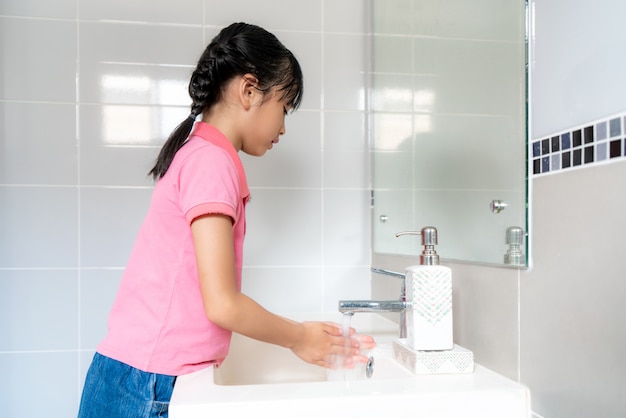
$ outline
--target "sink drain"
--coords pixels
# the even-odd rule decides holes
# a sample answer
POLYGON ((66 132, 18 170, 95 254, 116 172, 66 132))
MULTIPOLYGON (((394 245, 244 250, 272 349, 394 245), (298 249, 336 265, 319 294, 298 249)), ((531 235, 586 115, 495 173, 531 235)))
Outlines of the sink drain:
POLYGON ((371 355, 368 359, 368 361, 365 367, 365 372, 366 376, 368 379, 372 377, 374 370, 374 357, 372 356, 371 355))

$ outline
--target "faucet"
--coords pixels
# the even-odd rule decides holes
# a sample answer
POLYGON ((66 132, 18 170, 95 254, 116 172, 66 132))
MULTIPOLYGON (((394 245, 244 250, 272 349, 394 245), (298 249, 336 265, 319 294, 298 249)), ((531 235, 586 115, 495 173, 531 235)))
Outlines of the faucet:
POLYGON ((405 274, 372 267, 371 271, 375 273, 386 275, 402 279, 401 286, 401 293, 398 300, 340 300, 338 304, 339 311, 344 314, 360 312, 400 312, 399 337, 405 339, 407 335, 406 322, 406 311, 408 307, 406 300, 406 285, 405 274))

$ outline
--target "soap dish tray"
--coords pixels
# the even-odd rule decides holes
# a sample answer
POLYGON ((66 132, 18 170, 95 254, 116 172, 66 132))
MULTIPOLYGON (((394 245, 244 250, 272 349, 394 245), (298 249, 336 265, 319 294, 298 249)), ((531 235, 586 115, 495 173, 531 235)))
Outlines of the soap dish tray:
POLYGON ((394 358, 405 367, 416 374, 439 374, 462 373, 473 373, 474 369, 474 357, 473 352, 465 348, 455 344, 453 348, 449 350, 433 351, 423 351, 415 350, 408 346, 406 338, 400 338, 393 341, 393 346, 394 358))

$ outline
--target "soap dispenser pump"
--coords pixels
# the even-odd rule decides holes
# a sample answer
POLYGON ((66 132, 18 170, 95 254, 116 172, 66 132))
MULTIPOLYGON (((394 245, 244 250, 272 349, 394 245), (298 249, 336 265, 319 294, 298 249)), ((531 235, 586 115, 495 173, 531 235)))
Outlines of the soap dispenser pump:
POLYGON ((422 351, 441 350, 449 350, 454 347, 453 338, 452 307, 452 281, 451 269, 439 264, 439 256, 435 248, 438 243, 438 234, 435 226, 424 227, 421 231, 411 231, 399 232, 395 236, 408 235, 421 235, 423 250, 420 256, 420 264, 407 267, 406 272, 406 297, 409 308, 406 315, 407 327, 407 343, 411 348, 422 351))

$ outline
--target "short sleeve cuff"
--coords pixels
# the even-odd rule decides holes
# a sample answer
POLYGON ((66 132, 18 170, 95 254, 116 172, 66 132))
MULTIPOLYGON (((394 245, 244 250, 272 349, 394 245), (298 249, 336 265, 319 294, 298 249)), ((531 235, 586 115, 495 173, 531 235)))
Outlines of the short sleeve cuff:
POLYGON ((224 203, 205 203, 193 207, 185 214, 187 221, 191 224, 192 221, 198 217, 209 214, 221 214, 226 215, 230 217, 236 222, 236 216, 235 209, 229 205, 224 203))

